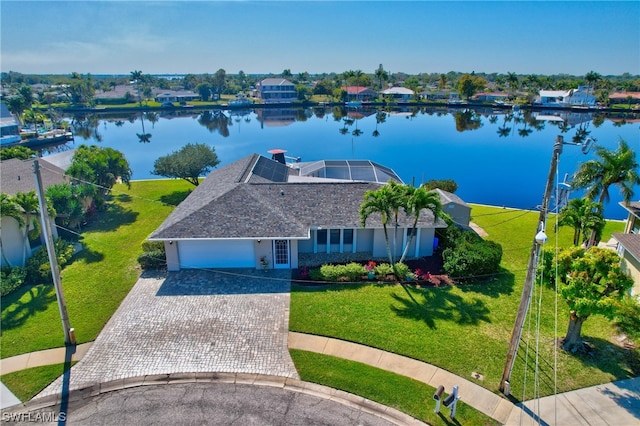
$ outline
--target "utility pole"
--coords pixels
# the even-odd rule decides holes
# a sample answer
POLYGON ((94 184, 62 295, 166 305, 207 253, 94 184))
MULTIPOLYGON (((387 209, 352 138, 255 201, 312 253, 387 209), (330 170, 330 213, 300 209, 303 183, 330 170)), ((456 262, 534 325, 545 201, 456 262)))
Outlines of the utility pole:
POLYGON ((47 212, 47 208, 45 200, 39 164, 38 160, 34 160, 33 166, 36 184, 36 190, 38 197, 42 229, 45 233, 45 239, 55 290, 64 333, 64 340, 66 345, 72 345, 76 343, 74 330, 70 327, 65 300, 61 284, 60 274, 52 235, 51 224, 47 212))
MULTIPOLYGON (((537 263, 541 245, 547 237, 540 233, 544 229, 537 229, 532 245, 521 299, 513 329, 511 334, 511 338, 506 361, 499 388, 507 397, 510 393, 510 385, 509 381, 521 337, 525 319, 530 303, 534 283, 536 276, 537 263)), ((551 162, 537 226, 542 227, 546 221, 558 160, 563 148, 563 137, 558 135, 554 144, 551 162)))

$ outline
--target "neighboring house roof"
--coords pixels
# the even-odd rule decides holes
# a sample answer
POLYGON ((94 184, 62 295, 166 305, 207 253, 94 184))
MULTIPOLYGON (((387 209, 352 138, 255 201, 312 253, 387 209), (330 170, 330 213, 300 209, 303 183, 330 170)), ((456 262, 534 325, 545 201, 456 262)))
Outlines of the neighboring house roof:
POLYGON ((640 234, 619 233, 615 233, 611 235, 624 247, 626 251, 630 254, 636 259, 640 261, 640 234))
POLYGON ((413 90, 403 87, 392 87, 382 91, 381 93, 385 95, 414 95, 415 92, 413 90))
MULTIPOLYGON (((3 160, 0 165, 1 179, 1 191, 10 195, 14 195, 18 193, 26 193, 36 189, 33 167, 34 159, 21 160, 15 159, 3 160)), ((57 184, 68 182, 63 169, 48 162, 43 158, 38 159, 40 166, 42 180, 44 188, 57 184)))
POLYGON ((289 86, 293 86, 293 83, 283 78, 266 78, 261 81, 260 84, 264 86, 277 86, 282 85, 289 86))
POLYGON ((628 202, 630 203, 619 202, 620 207, 621 206, 634 216, 640 218, 640 202, 628 202))
POLYGON ((633 99, 640 99, 640 92, 616 92, 609 95, 610 100, 611 99, 626 100, 629 96, 633 99))
POLYGON ((469 207, 466 202, 464 202, 461 198, 454 194, 450 192, 442 190, 443 189, 436 188, 435 191, 439 194, 441 201, 443 205, 451 203, 461 205, 467 207, 469 207))
POLYGON ((5 126, 18 125, 17 121, 14 116, 13 116, 4 102, 0 102, 0 125, 5 126))
POLYGON ((359 94, 367 92, 373 92, 372 90, 364 86, 346 86, 341 88, 346 91, 349 94, 359 94))
MULTIPOLYGON (((308 239, 312 227, 333 228, 360 228, 359 206, 363 202, 365 192, 379 189, 381 185, 369 182, 329 181, 318 179, 314 182, 289 182, 288 166, 258 155, 253 154, 212 172, 174 211, 149 238, 153 240, 184 239, 231 239, 256 238, 308 239)), ((442 222, 435 223, 431 212, 420 216, 418 225, 422 227, 434 226, 441 227, 447 226, 442 222)), ((374 214, 367 220, 367 228, 382 228, 380 215, 374 214)), ((412 226, 412 219, 401 214, 400 221, 401 226, 412 226)))

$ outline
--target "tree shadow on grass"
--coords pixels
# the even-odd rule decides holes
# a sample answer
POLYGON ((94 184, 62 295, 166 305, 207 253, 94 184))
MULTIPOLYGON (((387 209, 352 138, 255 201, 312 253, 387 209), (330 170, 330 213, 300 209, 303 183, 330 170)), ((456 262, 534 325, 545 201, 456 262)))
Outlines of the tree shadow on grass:
POLYGON ((190 190, 184 190, 182 191, 175 191, 169 194, 162 195, 159 200, 166 205, 175 206, 179 205, 192 191, 190 190))
POLYGON ((2 297, 2 302, 3 308, 1 322, 1 330, 9 330, 19 327, 25 323, 30 316, 48 309, 50 304, 56 302, 56 295, 52 285, 39 284, 33 286, 25 285, 20 287, 10 294, 2 297), (27 300, 20 300, 24 298, 27 300))
POLYGON ((427 326, 433 329, 437 329, 436 320, 453 321, 461 325, 476 325, 481 321, 490 322, 489 310, 480 299, 466 300, 459 295, 452 293, 454 287, 424 288, 419 288, 403 285, 404 294, 398 291, 391 295, 401 306, 391 306, 392 311, 401 317, 420 320, 425 322, 427 326))
POLYGON ((511 295, 513 292, 515 280, 514 274, 503 268, 499 273, 482 280, 457 285, 458 288, 465 292, 472 292, 479 293, 492 298, 497 298, 504 295, 511 295))
POLYGON ((593 367, 610 374, 619 380, 640 376, 640 355, 637 350, 629 349, 616 345, 607 340, 600 338, 587 336, 583 336, 583 340, 590 348, 587 353, 583 353, 573 354, 574 358, 578 360, 586 366, 593 367))
POLYGON ((104 258, 104 254, 90 249, 85 246, 84 248, 72 257, 71 262, 72 263, 82 260, 88 264, 102 261, 104 258))
POLYGON ((105 211, 101 211, 91 225, 85 229, 85 231, 98 232, 109 232, 117 230, 120 226, 128 225, 136 221, 139 213, 129 209, 125 209, 123 206, 113 203, 109 203, 105 211))
POLYGON ((118 194, 113 196, 113 199, 117 200, 119 202, 129 202, 133 199, 132 198, 129 194, 123 193, 118 193, 118 194))

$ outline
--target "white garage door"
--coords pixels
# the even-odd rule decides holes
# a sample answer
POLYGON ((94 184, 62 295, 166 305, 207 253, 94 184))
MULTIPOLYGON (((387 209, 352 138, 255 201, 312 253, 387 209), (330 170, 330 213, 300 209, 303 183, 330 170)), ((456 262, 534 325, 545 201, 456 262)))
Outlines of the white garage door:
POLYGON ((250 239, 245 241, 179 241, 178 246, 180 265, 180 269, 200 268, 255 267, 254 244, 250 239))

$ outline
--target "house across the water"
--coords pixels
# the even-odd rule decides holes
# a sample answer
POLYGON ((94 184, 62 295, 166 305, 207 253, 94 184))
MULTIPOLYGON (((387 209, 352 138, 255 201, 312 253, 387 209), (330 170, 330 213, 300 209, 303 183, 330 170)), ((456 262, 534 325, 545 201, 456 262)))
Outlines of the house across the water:
MULTIPOLYGON (((168 270, 173 271, 192 268, 295 268, 332 261, 361 260, 387 257, 387 252, 381 219, 379 215, 369 217, 366 228, 360 227, 359 208, 367 191, 380 189, 388 180, 401 181, 394 170, 366 160, 324 161, 287 165, 283 155, 268 158, 255 153, 213 171, 173 212, 148 239, 154 241, 163 241, 166 251, 168 270)), ((409 249, 410 259, 433 255, 435 229, 447 227, 443 220, 434 221, 431 211, 424 211, 419 220, 414 238, 409 249)), ((399 258, 409 237, 414 218, 401 215, 395 241, 391 241, 391 247, 399 258)))

